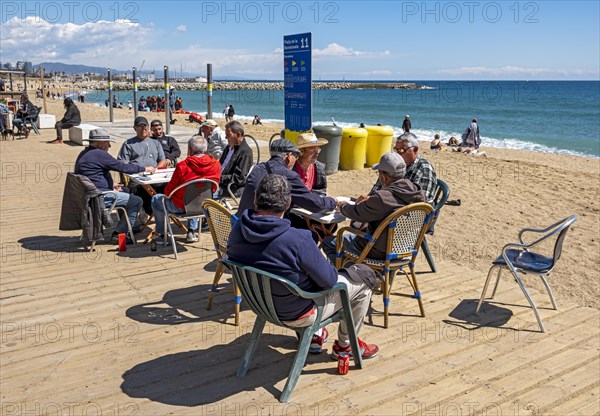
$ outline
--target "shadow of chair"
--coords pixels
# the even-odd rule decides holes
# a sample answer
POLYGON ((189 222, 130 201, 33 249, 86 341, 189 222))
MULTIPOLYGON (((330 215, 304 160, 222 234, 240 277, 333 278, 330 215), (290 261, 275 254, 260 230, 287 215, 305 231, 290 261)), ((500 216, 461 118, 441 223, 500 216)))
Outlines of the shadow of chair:
POLYGON ((558 310, 557 305, 550 287, 546 279, 555 266, 561 255, 564 239, 569 228, 576 220, 576 215, 571 215, 543 229, 527 228, 522 229, 518 235, 519 243, 510 243, 505 245, 500 256, 493 261, 487 277, 475 313, 479 313, 482 304, 490 282, 493 270, 498 269, 496 280, 490 299, 494 298, 497 290, 502 269, 509 269, 533 310, 542 333, 546 331, 536 305, 518 273, 532 274, 540 277, 549 295, 554 310, 558 310), (556 237, 553 251, 551 256, 530 251, 530 249, 534 248, 553 236, 556 237), (527 233, 545 234, 530 243, 526 243, 523 236, 527 233))
MULTIPOLYGON (((435 226, 440 214, 441 210, 449 198, 450 190, 446 182, 438 178, 432 202, 434 209, 434 213, 426 235, 433 235, 435 226)), ((437 267, 429 248, 426 236, 422 239, 421 248, 423 253, 432 272, 437 272, 437 267)))
POLYGON ((258 344, 266 322, 296 331, 299 339, 298 348, 285 386, 279 398, 280 402, 284 403, 288 401, 302 371, 309 349, 312 336, 317 330, 333 322, 343 319, 347 327, 355 365, 358 368, 362 368, 362 358, 359 347, 346 286, 342 283, 338 283, 331 289, 313 293, 303 291, 296 285, 285 278, 225 259, 223 261, 231 270, 235 281, 248 305, 257 316, 249 343, 237 373, 237 377, 245 377, 258 344), (274 306, 272 292, 272 285, 281 285, 298 297, 314 300, 316 308, 316 319, 312 325, 305 327, 288 327, 279 320, 274 306), (339 292, 343 307, 332 316, 323 320, 323 310, 327 295, 339 292))
MULTIPOLYGON (((202 207, 202 203, 207 199, 212 198, 213 192, 218 191, 219 187, 218 183, 209 179, 202 178, 189 181, 178 186, 167 196, 162 200, 163 210, 165 213, 164 222, 164 231, 168 230, 168 233, 165 232, 164 238, 165 244, 167 240, 167 233, 170 239, 175 257, 178 260, 178 255, 170 219, 175 218, 179 220, 187 220, 195 218, 202 218, 206 215, 202 207), (180 190, 184 191, 183 198, 185 209, 185 213, 178 213, 170 212, 167 207, 166 201, 172 199, 173 195, 180 190)), ((201 227, 199 227, 199 232, 201 232, 201 227)))
POLYGON ((420 247, 433 216, 433 207, 427 203, 415 203, 398 209, 383 220, 372 235, 351 227, 343 227, 338 231, 336 239, 336 265, 338 269, 349 263, 365 264, 384 275, 383 286, 384 320, 384 327, 388 329, 388 309, 392 283, 396 272, 400 270, 404 273, 413 289, 413 295, 400 293, 393 293, 400 296, 417 298, 421 316, 425 316, 421 295, 417 282, 414 265, 420 247), (360 253, 343 249, 343 235, 346 231, 366 239, 368 242, 360 253), (387 229, 386 253, 385 259, 378 259, 367 257, 378 238, 386 238, 382 235, 387 229), (410 275, 402 268, 407 265, 410 271, 410 275))
POLYGON ((219 283, 224 271, 224 266, 223 261, 227 256, 227 243, 232 227, 232 221, 237 221, 237 217, 225 207, 219 203, 211 199, 206 199, 202 204, 215 248, 218 262, 207 305, 207 310, 211 309, 215 295, 220 292, 233 292, 235 295, 235 326, 239 325, 239 315, 240 311, 241 295, 239 290, 234 283, 232 289, 219 289, 219 283))

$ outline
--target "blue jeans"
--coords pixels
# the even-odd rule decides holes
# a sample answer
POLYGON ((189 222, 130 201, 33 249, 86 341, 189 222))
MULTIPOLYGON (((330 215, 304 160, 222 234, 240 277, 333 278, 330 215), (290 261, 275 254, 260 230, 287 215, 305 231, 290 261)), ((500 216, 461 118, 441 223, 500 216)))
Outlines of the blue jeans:
MULTIPOLYGON (((174 204, 172 200, 167 198, 165 194, 158 194, 152 197, 151 203, 155 220, 156 227, 155 232, 159 235, 165 234, 164 223, 166 214, 163 208, 163 200, 165 200, 165 208, 171 213, 181 214, 185 213, 185 210, 178 207, 174 204)), ((198 218, 193 218, 188 221, 188 230, 198 231, 199 222, 198 218)))
MULTIPOLYGON (((116 192, 117 198, 117 202, 115 206, 121 207, 125 207, 129 221, 132 227, 134 226, 138 214, 142 206, 142 199, 134 195, 123 192, 116 192)), ((128 233, 128 228, 125 217, 121 215, 120 221, 115 230, 118 233, 128 233)), ((114 196, 111 193, 104 196, 105 207, 110 208, 114 200, 114 196)))
MULTIPOLYGON (((322 248, 324 252, 327 256, 330 262, 335 265, 336 263, 336 236, 325 237, 322 244, 322 248)), ((353 234, 344 234, 343 241, 343 250, 353 252, 359 254, 362 250, 355 245, 355 240, 357 236, 353 234)))

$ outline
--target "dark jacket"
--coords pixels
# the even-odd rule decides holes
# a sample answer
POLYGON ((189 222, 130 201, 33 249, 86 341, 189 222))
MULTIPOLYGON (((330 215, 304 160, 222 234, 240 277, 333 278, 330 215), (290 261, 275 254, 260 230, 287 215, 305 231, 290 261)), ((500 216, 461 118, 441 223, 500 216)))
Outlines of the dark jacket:
POLYGON ((110 171, 116 171, 128 174, 140 173, 145 171, 145 167, 127 163, 121 160, 117 160, 107 152, 103 150, 91 147, 88 147, 79 154, 75 164, 75 173, 83 175, 89 178, 100 191, 106 191, 113 190, 113 180, 110 171))
MULTIPOLYGON (((246 177, 253 163, 253 156, 252 151, 247 142, 244 139, 239 145, 235 146, 232 158, 221 174, 221 181, 220 186, 225 189, 231 182, 232 186, 232 192, 237 193, 238 190, 244 186, 246 177)), ((227 156, 231 150, 231 146, 227 146, 224 151, 219 161, 222 167, 227 156)))
MULTIPOLYGON (((366 200, 359 204, 353 205, 345 203, 340 206, 340 211, 348 218, 359 222, 368 223, 368 233, 372 235, 381 222, 394 211, 412 203, 425 202, 426 198, 424 193, 419 186, 406 179, 400 179, 387 187, 377 191, 366 200)), ((384 259, 387 242, 388 229, 386 228, 375 243, 369 254, 369 258, 384 259)), ((366 239, 357 236, 355 242, 357 247, 362 250, 368 243, 366 239)))
MULTIPOLYGON (((229 259, 244 264, 249 265, 285 278, 296 284, 303 290, 310 292, 316 292, 333 287, 338 279, 337 271, 333 265, 326 260, 312 239, 310 231, 292 228, 289 220, 271 216, 254 216, 254 210, 248 210, 242 215, 241 219, 234 224, 227 245, 227 252, 229 259)), ((283 321, 291 321, 295 320, 312 309, 315 303, 310 300, 303 299, 294 295, 277 282, 272 282, 272 287, 274 305, 279 318, 283 321)))
POLYGON ((176 139, 171 136, 164 135, 159 138, 152 136, 152 139, 158 140, 162 147, 166 158, 174 162, 180 157, 181 151, 176 139))
POLYGON ((77 106, 73 104, 68 107, 63 117, 60 121, 62 123, 67 123, 75 125, 75 126, 80 124, 81 123, 81 119, 80 112, 77 106))
POLYGON ((87 177, 69 172, 66 179, 63 197, 59 228, 60 231, 82 230, 83 234, 82 238, 86 243, 103 239, 103 220, 105 208, 102 193, 87 177))
POLYGON ((248 178, 241 198, 237 213, 238 218, 247 209, 254 207, 254 195, 259 183, 263 177, 269 174, 277 174, 286 177, 291 187, 292 205, 304 208, 310 211, 315 212, 335 209, 336 203, 334 199, 329 197, 324 197, 308 190, 297 173, 288 168, 281 157, 275 156, 268 161, 255 166, 248 178))

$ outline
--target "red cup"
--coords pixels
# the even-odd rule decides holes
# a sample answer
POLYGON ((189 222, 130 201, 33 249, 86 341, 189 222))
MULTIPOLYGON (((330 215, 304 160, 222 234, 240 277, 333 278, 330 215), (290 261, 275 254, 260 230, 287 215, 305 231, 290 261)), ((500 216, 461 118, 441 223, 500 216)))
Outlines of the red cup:
POLYGON ((123 252, 127 250, 126 237, 127 236, 125 233, 121 233, 119 234, 118 235, 118 247, 119 251, 123 252))
POLYGON ((345 353, 340 353, 338 357, 338 374, 343 375, 344 375, 348 374, 349 370, 349 364, 350 358, 349 354, 345 353))

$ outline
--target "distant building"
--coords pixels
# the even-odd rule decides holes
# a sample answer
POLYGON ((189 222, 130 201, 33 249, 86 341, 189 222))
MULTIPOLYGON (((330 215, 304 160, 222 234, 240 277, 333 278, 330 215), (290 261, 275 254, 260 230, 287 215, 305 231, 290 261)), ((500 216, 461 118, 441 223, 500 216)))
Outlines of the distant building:
POLYGON ((28 74, 33 74, 33 67, 32 62, 28 61, 18 61, 16 64, 16 69, 21 70, 25 70, 25 73, 28 74))

